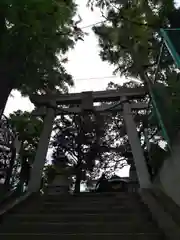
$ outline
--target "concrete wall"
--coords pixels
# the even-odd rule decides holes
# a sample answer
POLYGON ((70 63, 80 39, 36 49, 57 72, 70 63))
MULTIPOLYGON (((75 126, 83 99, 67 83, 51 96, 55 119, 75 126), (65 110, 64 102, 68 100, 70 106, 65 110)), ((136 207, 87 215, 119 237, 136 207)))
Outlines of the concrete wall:
POLYGON ((173 154, 165 160, 157 178, 155 179, 154 186, 159 187, 180 206, 180 133, 176 142, 173 147, 173 154))

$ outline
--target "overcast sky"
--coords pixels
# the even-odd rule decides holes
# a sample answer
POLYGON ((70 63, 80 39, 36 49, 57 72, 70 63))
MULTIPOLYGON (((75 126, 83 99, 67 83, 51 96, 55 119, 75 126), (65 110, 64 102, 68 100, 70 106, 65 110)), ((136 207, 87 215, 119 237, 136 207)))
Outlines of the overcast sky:
MULTIPOLYGON (((84 41, 79 41, 76 46, 74 50, 70 51, 68 55, 69 61, 67 65, 67 70, 73 77, 75 81, 75 86, 69 91, 74 92, 88 91, 95 90, 105 90, 107 86, 108 82, 112 80, 120 83, 122 80, 119 78, 102 78, 111 76, 114 68, 107 63, 100 60, 99 53, 98 42, 92 31, 90 27, 83 30, 89 34, 85 37, 84 41), (96 80, 96 78, 101 78, 103 79, 96 80), (93 78, 95 79, 88 79, 93 78)), ((82 21, 79 26, 82 27, 90 25, 98 22, 102 20, 101 14, 97 10, 92 12, 86 6, 86 0, 78 0, 76 1, 79 6, 79 13, 82 19, 82 21)), ((12 96, 14 97, 10 97, 5 111, 6 115, 16 110, 20 109, 30 111, 32 110, 33 106, 29 101, 28 98, 23 98, 23 102, 21 96, 17 91, 13 91, 12 96)))
POLYGON ((176 3, 177 7, 180 7, 180 0, 175 0, 174 2, 176 3))
MULTIPOLYGON (((69 61, 67 65, 67 70, 73 77, 75 81, 75 86, 69 91, 74 92, 88 91, 95 90, 105 90, 107 86, 108 82, 113 81, 117 83, 122 83, 126 79, 118 77, 109 78, 112 74, 114 68, 106 62, 102 62, 99 56, 99 51, 98 42, 91 29, 92 28, 85 28, 84 31, 88 33, 83 42, 78 42, 74 50, 70 51, 68 55, 69 61)), ((22 98, 20 93, 16 91, 12 91, 12 95, 9 99, 5 110, 5 114, 7 115, 12 112, 20 109, 24 111, 32 111, 33 107, 31 103, 28 98, 22 98)), ((78 0, 76 1, 79 6, 79 13, 82 19, 80 27, 84 27, 98 22, 103 20, 99 11, 97 10, 92 12, 86 6, 86 0, 78 0)), ((127 175, 128 169, 123 171, 123 175, 127 175)), ((177 0, 178 5, 180 5, 180 0, 177 0)))
MULTIPOLYGON (((105 90, 107 86, 108 82, 113 81, 119 83, 123 83, 124 79, 119 77, 115 78, 106 78, 112 75, 114 68, 106 62, 102 62, 99 56, 99 51, 98 42, 91 29, 92 28, 85 28, 84 31, 86 31, 89 35, 85 37, 84 42, 78 42, 74 50, 70 51, 68 55, 69 61, 67 65, 67 69, 72 75, 75 81, 75 86, 69 91, 74 92, 79 92, 89 90, 87 91, 94 90, 105 90), (103 78, 101 79, 95 79, 97 78, 103 78)), ((79 13, 82 17, 82 21, 80 25, 82 27, 90 25, 98 22, 103 20, 99 11, 97 10, 92 12, 86 6, 87 0, 75 0, 79 6, 79 13)), ((5 110, 5 114, 7 115, 11 112, 15 111, 19 109, 30 111, 33 109, 33 106, 27 98, 22 99, 21 95, 17 91, 13 91, 12 94, 13 96, 9 98, 9 100, 5 110)), ((178 6, 180 6, 180 0, 176 0, 178 6)))

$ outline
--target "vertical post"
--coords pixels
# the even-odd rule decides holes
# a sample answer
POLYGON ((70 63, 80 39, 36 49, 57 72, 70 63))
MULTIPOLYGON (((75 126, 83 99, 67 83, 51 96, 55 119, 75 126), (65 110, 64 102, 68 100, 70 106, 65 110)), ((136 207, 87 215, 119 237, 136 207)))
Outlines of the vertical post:
POLYGON ((82 111, 91 112, 93 112, 94 107, 93 106, 93 99, 92 92, 82 92, 81 95, 82 99, 81 106, 82 111))
POLYGON ((94 131, 93 130, 93 126, 91 118, 91 114, 93 113, 94 108, 93 103, 93 99, 92 92, 82 92, 81 95, 81 111, 83 119, 83 122, 82 127, 83 131, 88 132, 94 131))
POLYGON ((52 130, 54 120, 55 116, 55 109, 54 111, 53 107, 50 107, 48 108, 47 109, 47 114, 44 120, 44 124, 42 132, 40 138, 39 143, 36 154, 33 166, 31 170, 31 175, 28 187, 28 190, 32 192, 35 192, 39 190, 41 183, 42 173, 46 158, 49 142, 52 130))
POLYGON ((144 156, 141 146, 136 127, 131 111, 131 107, 129 103, 128 102, 124 102, 126 103, 123 103, 123 109, 124 119, 128 136, 131 147, 132 152, 135 164, 138 177, 140 186, 142 188, 150 188, 151 185, 149 173, 147 167, 144 156))

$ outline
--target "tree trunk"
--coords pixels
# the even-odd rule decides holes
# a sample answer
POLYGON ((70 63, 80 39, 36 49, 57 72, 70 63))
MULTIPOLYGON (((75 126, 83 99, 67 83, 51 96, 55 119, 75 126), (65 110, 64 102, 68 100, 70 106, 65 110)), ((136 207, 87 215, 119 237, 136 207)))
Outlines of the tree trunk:
POLYGON ((80 189, 81 179, 81 170, 77 169, 76 177, 75 188, 75 193, 80 193, 80 189))

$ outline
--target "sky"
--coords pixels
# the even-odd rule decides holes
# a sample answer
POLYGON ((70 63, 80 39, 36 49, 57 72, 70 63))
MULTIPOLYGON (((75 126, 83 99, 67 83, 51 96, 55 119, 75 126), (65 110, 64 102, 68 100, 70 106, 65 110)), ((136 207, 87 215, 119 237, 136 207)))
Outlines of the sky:
POLYGON ((176 0, 173 2, 175 2, 177 7, 180 7, 180 0, 176 0))
MULTIPOLYGON (((122 84, 125 80, 124 78, 119 76, 110 78, 113 74, 114 67, 109 65, 107 62, 102 62, 99 56, 98 40, 90 28, 86 27, 84 31, 89 34, 84 38, 84 41, 79 41, 74 49, 69 52, 68 55, 69 60, 66 67, 68 72, 74 77, 75 87, 71 88, 69 92, 95 91, 98 90, 105 90, 109 81, 111 81, 122 84)), ((5 115, 10 115, 8 114, 20 109, 23 111, 33 111, 33 106, 28 98, 22 98, 21 94, 17 91, 13 91, 8 101, 5 111, 5 115)), ((82 19, 82 21, 79 26, 84 27, 104 20, 98 10, 92 11, 86 7, 86 0, 75 0, 79 6, 79 13, 82 19)), ((122 176, 126 176, 128 173, 128 167, 119 172, 122 176)), ((177 6, 180 6, 180 0, 176 0, 177 6)), ((50 156, 50 153, 47 154, 50 156)))
MULTIPOLYGON (((84 29, 89 35, 85 37, 84 42, 78 42, 74 50, 70 51, 68 55, 69 61, 67 65, 67 69, 72 75, 75 81, 75 86, 69 92, 79 92, 89 90, 87 91, 96 90, 105 90, 107 86, 108 82, 113 81, 117 83, 121 83, 125 81, 122 77, 112 78, 104 78, 111 76, 114 69, 114 67, 109 65, 107 62, 102 62, 99 56, 99 52, 98 41, 90 28, 86 28, 84 29), (88 79, 93 77, 94 79, 88 79), (101 78, 103 79, 96 79, 97 78, 101 78)), ((31 103, 28 98, 22 98, 21 94, 17 91, 13 91, 11 95, 13 95, 9 99, 5 110, 5 114, 7 115, 12 112, 20 109, 24 111, 32 111, 33 107, 31 103)), ((97 9, 93 12, 86 7, 86 0, 75 0, 79 6, 79 13, 83 21, 80 24, 81 27, 87 26, 98 22, 103 20, 100 13, 97 9)), ((175 0, 177 6, 180 6, 180 0, 175 0)))
MULTIPOLYGON (((69 52, 68 55, 69 60, 66 67, 68 72, 74 77, 75 87, 71 88, 69 92, 76 92, 98 90, 105 90, 107 86, 108 82, 112 81, 120 83, 124 80, 120 77, 114 78, 108 78, 102 79, 105 77, 113 76, 112 75, 114 68, 107 63, 106 62, 102 62, 99 56, 98 40, 97 40, 92 31, 91 28, 85 28, 84 31, 89 34, 84 39, 84 41, 79 41, 76 46, 75 49, 69 52), (98 80, 95 78, 102 78, 98 80), (88 79, 93 78, 95 79, 88 79)), ((6 116, 10 113, 19 109, 30 111, 33 109, 33 106, 27 98, 22 98, 20 93, 16 91, 12 91, 12 95, 9 99, 5 111, 6 116)), ((91 10, 86 7, 86 0, 78 0, 76 1, 79 6, 79 13, 83 21, 78 25, 81 27, 87 26, 98 22, 103 20, 100 14, 97 10, 92 12, 91 10)))

